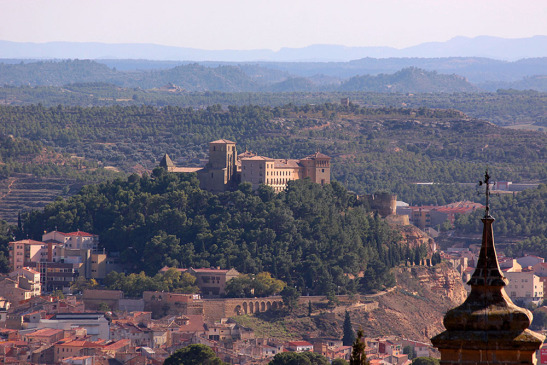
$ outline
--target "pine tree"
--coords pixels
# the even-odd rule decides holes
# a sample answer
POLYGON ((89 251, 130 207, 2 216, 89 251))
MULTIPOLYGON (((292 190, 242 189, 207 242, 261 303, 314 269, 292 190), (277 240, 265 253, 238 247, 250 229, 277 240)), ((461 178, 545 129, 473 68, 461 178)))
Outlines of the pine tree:
POLYGON ((343 327, 343 336, 342 340, 344 346, 352 346, 355 340, 355 332, 352 327, 351 320, 350 316, 348 311, 345 312, 345 317, 343 327))
POLYGON ((363 330, 359 329, 357 333, 357 337, 352 347, 352 353, 350 357, 350 365, 370 365, 366 358, 365 350, 366 344, 365 346, 365 341, 363 335, 363 330))

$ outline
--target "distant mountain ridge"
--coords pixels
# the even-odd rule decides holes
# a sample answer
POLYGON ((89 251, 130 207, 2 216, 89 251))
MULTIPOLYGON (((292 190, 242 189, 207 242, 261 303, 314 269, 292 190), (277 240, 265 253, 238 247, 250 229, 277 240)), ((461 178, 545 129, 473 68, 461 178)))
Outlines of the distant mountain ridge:
POLYGON ((356 76, 344 82, 326 82, 330 79, 314 78, 297 77, 260 67, 244 65, 243 66, 223 65, 208 67, 196 63, 177 66, 169 69, 125 72, 112 69, 95 61, 83 60, 56 62, 38 62, 18 64, 0 64, 0 85, 21 86, 59 86, 78 83, 109 83, 117 86, 147 89, 161 88, 167 85, 173 85, 184 91, 211 91, 234 92, 264 91, 271 92, 322 91, 365 91, 388 92, 469 92, 480 91, 477 87, 468 82, 465 78, 455 75, 446 75, 413 67, 403 69, 393 74, 368 75, 356 76))
POLYGON ((59 42, 37 43, 0 41, 0 58, 37 59, 139 59, 185 61, 212 61, 245 62, 265 61, 276 62, 301 62, 305 61, 330 62, 341 62, 364 58, 419 57, 427 58, 448 57, 482 57, 503 60, 515 60, 527 58, 547 57, 547 35, 539 35, 527 38, 509 39, 489 36, 467 37, 456 37, 444 42, 430 42, 400 49, 389 47, 349 47, 338 45, 312 45, 300 48, 282 48, 276 51, 266 49, 250 50, 208 50, 152 44, 112 44, 88 42, 59 42))

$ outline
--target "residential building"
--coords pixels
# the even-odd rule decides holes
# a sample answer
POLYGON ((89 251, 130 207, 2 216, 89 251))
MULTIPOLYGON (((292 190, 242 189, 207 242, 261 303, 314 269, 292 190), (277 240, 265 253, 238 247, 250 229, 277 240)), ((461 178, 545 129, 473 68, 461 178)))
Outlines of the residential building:
POLYGON ((99 240, 99 235, 92 234, 85 232, 79 231, 75 232, 65 233, 57 231, 52 231, 43 234, 42 237, 42 241, 47 243, 50 242, 64 244, 64 247, 68 249, 89 249, 95 252, 98 248, 99 240))
POLYGON ((103 280, 108 272, 121 269, 118 262, 115 258, 110 257, 104 252, 98 252, 99 236, 81 231, 65 233, 57 231, 52 231, 43 234, 42 241, 29 240, 31 239, 9 242, 10 267, 13 272, 27 266, 41 274, 40 278, 43 290, 50 291, 61 289, 66 291, 78 276, 83 276, 87 279, 103 280))
POLYGON ((312 352, 313 350, 313 345, 310 343, 306 341, 291 341, 287 343, 287 347, 290 351, 299 352, 303 352, 308 351, 312 352))
POLYGON ((37 296, 41 296, 41 282, 40 273, 28 267, 24 267, 16 269, 9 274, 10 278, 18 280, 18 284, 20 288, 27 290, 31 292, 31 297, 37 296))
POLYGON ((531 270, 523 270, 518 272, 504 271, 504 275, 510 281, 506 287, 506 291, 512 300, 521 300, 527 303, 532 302, 536 302, 543 300, 544 292, 543 283, 540 278, 531 270))
POLYGON ((79 327, 85 329, 89 337, 94 341, 101 339, 106 340, 110 339, 110 322, 104 317, 104 313, 58 313, 48 319, 40 318, 37 322, 33 321, 28 324, 28 328, 48 328, 69 330, 79 327))
POLYGON ((82 339, 75 339, 69 338, 69 339, 58 341, 54 346, 54 362, 59 363, 68 358, 71 358, 89 355, 99 354, 101 349, 105 346, 100 342, 94 342, 86 338, 82 339))
POLYGON ((421 229, 423 229, 440 225, 447 221, 453 224, 457 215, 463 214, 467 214, 484 207, 480 204, 468 201, 461 201, 441 206, 419 206, 415 207, 398 205, 396 208, 397 214, 402 215, 409 215, 410 222, 421 229))

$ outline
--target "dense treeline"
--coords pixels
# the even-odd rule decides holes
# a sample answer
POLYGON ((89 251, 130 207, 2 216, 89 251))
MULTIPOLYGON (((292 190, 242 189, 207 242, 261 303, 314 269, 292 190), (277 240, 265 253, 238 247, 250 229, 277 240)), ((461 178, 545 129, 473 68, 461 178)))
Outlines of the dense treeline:
POLYGON ((144 291, 162 291, 178 293, 197 293, 199 290, 195 284, 196 278, 188 273, 181 273, 174 268, 170 268, 165 273, 158 273, 153 276, 147 276, 144 272, 127 274, 113 271, 108 274, 104 280, 104 284, 107 289, 114 290, 119 290, 123 291, 125 296, 130 297, 141 297, 144 291))
POLYGON ((417 204, 440 204, 464 198, 473 199, 473 191, 460 188, 455 185, 443 186, 415 187, 412 182, 432 182, 450 184, 475 181, 483 173, 486 160, 500 180, 523 181, 545 181, 547 177, 547 134, 524 132, 498 128, 490 123, 472 120, 454 110, 415 109, 390 107, 370 108, 355 106, 343 107, 338 104, 301 105, 290 105, 282 107, 233 106, 224 111, 218 104, 199 110, 169 106, 161 108, 148 106, 112 107, 59 107, 47 108, 40 105, 16 107, 0 107, 0 131, 17 137, 37 140, 60 151, 101 161, 106 165, 113 165, 125 171, 141 171, 153 168, 164 153, 168 153, 178 165, 202 165, 207 158, 207 143, 218 138, 227 138, 237 142, 239 151, 247 149, 275 158, 299 158, 319 150, 332 157, 333 177, 357 193, 370 193, 381 190, 397 193, 401 199, 417 204), (433 200, 430 193, 443 190, 443 195, 433 200))
MULTIPOLYGON (((494 230, 496 234, 511 237, 526 237, 521 243, 509 246, 505 249, 505 253, 510 256, 515 255, 520 255, 524 253, 533 253, 547 258, 547 223, 544 218, 547 217, 547 185, 542 184, 536 189, 529 189, 514 195, 503 195, 500 197, 493 197, 491 200, 491 213, 496 219, 494 230)), ((464 233, 479 233, 482 229, 482 225, 480 219, 483 212, 478 211, 470 215, 461 215, 456 219, 455 224, 457 230, 464 233)))
POLYGON ((199 189, 196 176, 169 174, 158 167, 150 177, 133 175, 128 178, 84 187, 80 193, 66 200, 59 199, 41 211, 33 211, 24 215, 22 236, 39 237, 44 230, 56 229, 67 231, 79 229, 100 234, 101 245, 109 251, 120 251, 122 260, 135 272, 145 271, 148 275, 154 275, 165 265, 176 267, 233 267, 242 273, 255 274, 265 271, 306 293, 325 294, 375 290, 394 283, 389 268, 428 253, 421 248, 413 250, 399 243, 400 236, 378 217, 373 215, 340 184, 336 182, 323 187, 305 180, 291 182, 285 192, 275 194, 269 187, 263 186, 256 193, 252 192, 249 184, 241 184, 239 190, 216 195, 199 189), (364 278, 359 279, 359 272, 364 273, 364 278))
POLYGON ((257 105, 261 106, 280 107, 290 103, 302 106, 308 104, 338 103, 340 98, 349 97, 352 102, 367 107, 396 107, 457 109, 473 117, 487 120, 499 125, 528 124, 536 124, 540 126, 547 126, 547 93, 534 91, 500 90, 496 92, 458 93, 388 93, 366 92, 242 92, 234 93, 214 91, 196 92, 174 92, 167 90, 146 90, 138 88, 126 88, 104 83, 78 83, 61 87, 43 86, 0 87, 0 101, 8 105, 25 105, 41 103, 46 106, 56 106, 60 104, 67 106, 107 106, 111 105, 128 106, 148 105, 158 107, 169 106, 200 108, 218 104, 224 107, 230 106, 257 105))

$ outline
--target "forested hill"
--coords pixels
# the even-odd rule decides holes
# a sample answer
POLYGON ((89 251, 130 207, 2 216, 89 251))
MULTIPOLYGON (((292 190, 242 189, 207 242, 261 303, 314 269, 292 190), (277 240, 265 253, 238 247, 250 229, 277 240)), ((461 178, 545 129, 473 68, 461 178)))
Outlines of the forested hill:
MULTIPOLYGON (((495 234, 503 236, 525 238, 523 241, 518 244, 508 246, 505 250, 505 254, 511 257, 518 257, 518 255, 533 254, 543 257, 547 257, 547 247, 545 243, 547 239, 547 222, 544 217, 547 217, 547 184, 542 184, 536 189, 530 189, 515 195, 503 195, 499 197, 494 197, 490 200, 491 204, 491 213, 496 219, 494 226, 495 234)), ((455 222, 458 233, 479 233, 483 230, 480 220, 482 212, 477 212, 470 215, 460 215, 455 222)))
POLYGON ((113 165, 126 172, 150 170, 157 166, 163 153, 168 153, 178 166, 201 166, 207 161, 207 143, 222 137, 236 141, 239 152, 247 149, 271 158, 301 158, 318 150, 332 157, 332 176, 357 193, 371 193, 382 189, 399 194, 400 198, 410 203, 441 204, 466 197, 456 188, 433 186, 415 186, 412 182, 434 182, 443 183, 472 182, 482 175, 486 166, 490 166, 492 173, 498 180, 540 182, 547 181, 547 135, 501 128, 487 122, 471 119, 457 111, 428 109, 343 107, 334 103, 311 106, 261 107, 254 106, 230 107, 226 111, 215 105, 202 110, 173 107, 65 107, 46 108, 42 106, 0 107, 0 132, 22 138, 37 140, 60 151, 100 161, 105 165, 113 165))
POLYGON ((223 65, 212 67, 196 64, 187 64, 164 70, 133 71, 129 72, 117 71, 95 61, 83 60, 10 64, 0 63, 0 85, 60 86, 75 83, 109 83, 122 87, 150 89, 163 87, 168 84, 172 84, 186 91, 216 91, 231 92, 268 91, 283 92, 324 90, 329 91, 349 91, 406 92, 447 92, 478 91, 480 90, 461 77, 440 74, 411 67, 391 75, 365 76, 356 77, 339 86, 340 80, 331 79, 331 83, 317 83, 313 77, 302 77, 295 78, 288 74, 258 66, 223 65))
POLYGON ((478 92, 479 88, 469 83, 465 78, 455 75, 442 75, 435 72, 427 71, 413 67, 409 67, 390 75, 386 74, 382 74, 375 76, 366 75, 362 76, 355 76, 344 82, 339 88, 340 91, 374 91, 404 93, 425 93, 430 92, 434 93, 457 92, 478 92))
POLYGON ((428 251, 426 247, 411 249, 399 243, 400 236, 380 218, 374 215, 340 184, 335 182, 324 187, 306 180, 292 181, 285 192, 275 194, 271 188, 263 186, 254 194, 249 183, 241 184, 237 191, 215 195, 200 189, 195 175, 170 174, 158 167, 151 175, 133 175, 128 178, 84 187, 80 193, 66 200, 57 200, 42 211, 34 211, 24 215, 22 236, 39 239, 44 230, 72 231, 78 229, 93 232, 101 236, 101 245, 110 252, 119 251, 124 262, 134 270, 154 274, 165 265, 183 267, 208 267, 235 268, 244 273, 271 272, 273 276, 312 294, 333 294, 339 286, 339 293, 364 292, 394 284, 388 269, 409 259, 424 257, 428 251), (352 281, 346 274, 351 274, 358 279, 352 281), (359 272, 364 272, 364 279, 358 278, 359 272))

